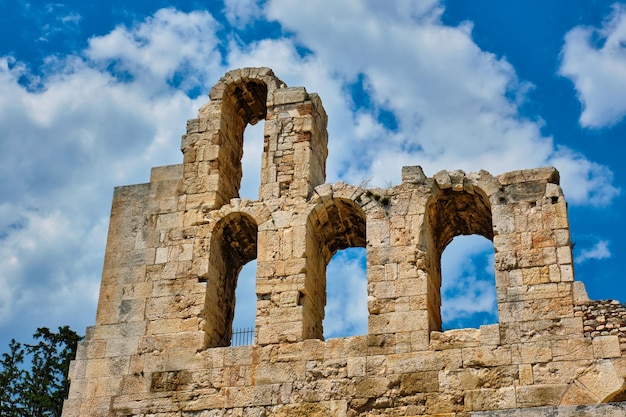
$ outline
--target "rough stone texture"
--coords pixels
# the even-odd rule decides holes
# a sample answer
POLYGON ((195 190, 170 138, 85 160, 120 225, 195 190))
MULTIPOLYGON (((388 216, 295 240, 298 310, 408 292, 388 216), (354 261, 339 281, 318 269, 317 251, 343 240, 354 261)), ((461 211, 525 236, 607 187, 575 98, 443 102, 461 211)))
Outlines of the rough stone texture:
POLYGON ((588 301, 574 307, 575 315, 583 318, 583 328, 585 336, 595 338, 612 335, 619 337, 619 345, 622 353, 626 353, 626 306, 615 300, 604 300, 602 301, 588 301))
POLYGON ((574 280, 567 207, 555 168, 543 168, 511 172, 495 176, 485 172, 442 171, 428 179, 418 166, 402 168, 402 183, 388 189, 367 189, 342 183, 324 184, 327 149, 326 116, 319 97, 301 88, 287 88, 268 68, 248 68, 228 72, 210 92, 210 100, 188 124, 182 140, 183 164, 153 169, 150 183, 115 189, 96 323, 89 328, 70 370, 71 388, 63 416, 222 417, 301 416, 552 416, 624 415, 624 404, 597 405, 626 399, 622 306, 588 301, 583 284, 574 280), (493 241, 499 323, 474 329, 441 330, 441 253, 456 235, 479 234, 493 241), (366 247, 367 258, 368 334, 323 341, 326 266, 336 251, 350 247, 366 247), (237 277, 243 264, 257 258, 255 344, 229 348, 237 277), (239 199, 244 127, 265 118, 261 181, 258 200, 239 199))

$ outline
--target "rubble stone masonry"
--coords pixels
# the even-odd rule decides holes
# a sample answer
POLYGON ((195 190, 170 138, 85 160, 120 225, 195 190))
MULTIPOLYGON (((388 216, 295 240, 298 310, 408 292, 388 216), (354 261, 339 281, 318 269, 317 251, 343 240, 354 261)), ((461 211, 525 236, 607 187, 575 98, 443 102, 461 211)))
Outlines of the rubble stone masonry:
POLYGON ((188 124, 182 142, 183 164, 153 168, 149 183, 115 188, 96 322, 88 330, 70 370, 71 388, 62 416, 103 417, 435 416, 439 417, 626 416, 625 312, 619 303, 589 301, 582 283, 574 280, 567 206, 555 168, 540 168, 493 175, 487 172, 442 171, 428 178, 419 166, 402 167, 402 183, 387 189, 368 189, 343 183, 326 184, 327 117, 319 97, 302 87, 289 88, 267 68, 248 68, 230 71, 210 90, 210 100, 188 124), (494 242, 498 323, 477 328, 441 331, 441 253, 455 236, 477 234, 494 242), (326 299, 326 267, 338 249, 365 247, 367 260, 368 331, 365 335, 324 340, 322 324, 326 299), (237 278, 242 266, 256 258, 256 329, 253 345, 230 347, 237 278), (239 199, 244 128, 264 119, 264 143, 258 200, 239 199))

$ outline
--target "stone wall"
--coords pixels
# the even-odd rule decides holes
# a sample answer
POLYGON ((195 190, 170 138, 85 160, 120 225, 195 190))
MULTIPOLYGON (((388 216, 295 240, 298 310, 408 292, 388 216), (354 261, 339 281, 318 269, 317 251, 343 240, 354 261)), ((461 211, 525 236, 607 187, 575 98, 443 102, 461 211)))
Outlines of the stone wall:
POLYGON ((325 184, 327 148, 326 117, 320 98, 301 87, 288 88, 268 68, 249 68, 228 72, 211 91, 210 100, 188 124, 182 140, 183 164, 153 169, 149 183, 115 189, 96 321, 79 347, 71 372, 71 388, 63 416, 223 417, 282 416, 528 416, 540 409, 558 415, 593 415, 593 410, 616 414, 622 405, 597 405, 624 399, 626 360, 620 348, 621 333, 599 328, 601 319, 612 323, 609 314, 587 299, 583 284, 574 280, 567 207, 555 168, 542 168, 492 175, 487 172, 441 171, 429 179, 418 166, 402 167, 402 184, 386 189, 368 189, 343 183, 325 184), (479 234, 493 242, 499 323, 474 329, 441 330, 441 253, 456 235, 479 234), (326 300, 326 267, 337 250, 364 246, 367 258, 368 334, 324 341, 322 324, 326 300), (252 346, 229 347, 238 274, 244 263, 257 258, 255 338, 252 346), (261 180, 258 200, 239 199, 244 126, 265 119, 261 180), (583 406, 579 414, 572 414, 570 406, 583 406))
POLYGON ((591 300, 579 305, 574 306, 575 315, 583 318, 584 336, 594 338, 600 336, 616 335, 619 339, 620 347, 622 352, 626 354, 626 307, 617 300, 591 300))

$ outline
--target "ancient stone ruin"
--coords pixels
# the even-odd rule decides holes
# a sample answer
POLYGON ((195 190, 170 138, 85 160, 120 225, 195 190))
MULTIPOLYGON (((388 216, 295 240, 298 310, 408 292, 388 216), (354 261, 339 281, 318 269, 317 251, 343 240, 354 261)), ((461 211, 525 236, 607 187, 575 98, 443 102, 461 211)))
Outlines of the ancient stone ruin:
POLYGON ((229 72, 211 89, 210 100, 189 123, 182 139, 183 164, 153 168, 149 183, 115 188, 96 322, 88 331, 70 371, 71 391, 64 407, 63 416, 220 417, 303 416, 491 416, 626 416, 626 345, 624 315, 620 304, 589 302, 582 282, 575 282, 566 202, 559 185, 559 172, 549 167, 492 175, 487 172, 441 171, 429 179, 419 166, 402 167, 402 183, 387 189, 367 189, 343 183, 325 184, 327 149, 327 117, 319 97, 302 87, 289 88, 267 68, 247 68, 229 72), (456 235, 478 234, 494 242, 498 323, 477 328, 441 331, 441 252, 456 235), (326 266, 338 249, 365 247, 367 260, 368 331, 365 335, 324 340, 322 324, 326 299, 326 266), (251 346, 230 346, 237 279, 242 266, 256 258, 256 330, 251 346), (244 128, 264 119, 264 143, 259 198, 254 201, 239 198, 244 128))

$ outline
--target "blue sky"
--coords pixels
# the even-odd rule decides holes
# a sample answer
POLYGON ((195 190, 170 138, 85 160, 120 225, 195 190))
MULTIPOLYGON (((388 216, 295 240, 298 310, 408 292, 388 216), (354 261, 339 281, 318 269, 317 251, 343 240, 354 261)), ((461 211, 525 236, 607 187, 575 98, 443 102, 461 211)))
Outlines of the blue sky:
MULTIPOLYGON (((489 170, 492 174, 554 164, 559 170, 569 207, 577 279, 585 282, 590 298, 626 300, 626 287, 622 272, 625 251, 623 210, 626 167, 622 160, 626 123, 626 3, 585 0, 516 0, 332 1, 298 2, 290 0, 158 1, 60 2, 0 0, 0 309, 0 350, 6 347, 11 336, 24 341, 39 326, 69 325, 81 334, 94 320, 113 186, 147 182, 151 166, 181 163, 180 142, 186 123, 207 100, 208 89, 229 69, 246 66, 270 66, 289 86, 301 86, 320 94, 329 115, 328 181, 376 185, 398 184, 401 165, 421 165, 429 176, 442 169, 489 170)), ((444 315, 451 326, 494 320, 490 244, 469 239, 452 242, 444 268, 444 315)), ((330 283, 326 325, 328 336, 365 331, 363 254, 345 253, 330 265, 328 277, 351 277, 330 283)), ((260 132, 257 127, 246 129, 243 194, 255 198, 261 154, 260 132)), ((240 282, 253 281, 249 267, 240 282)))

